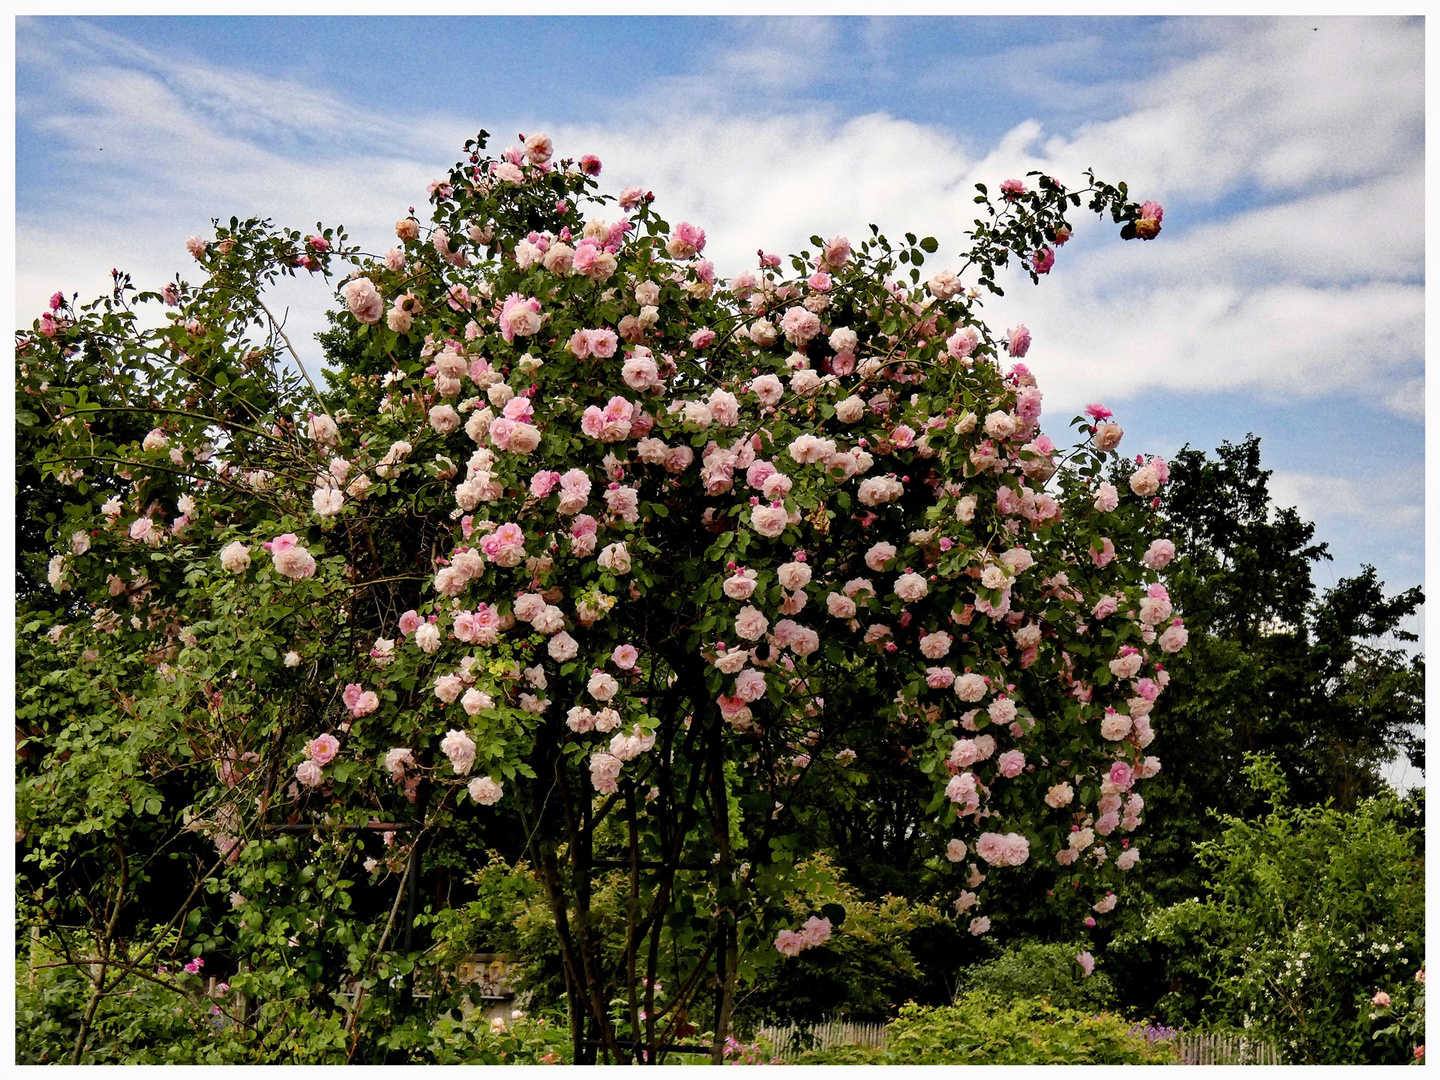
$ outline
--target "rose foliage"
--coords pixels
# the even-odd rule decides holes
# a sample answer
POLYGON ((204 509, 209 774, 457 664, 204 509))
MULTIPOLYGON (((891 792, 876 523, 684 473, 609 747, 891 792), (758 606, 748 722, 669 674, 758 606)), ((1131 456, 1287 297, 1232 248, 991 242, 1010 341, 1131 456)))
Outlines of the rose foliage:
POLYGON ((1122 431, 1101 405, 1074 420, 1079 443, 1064 454, 1040 428, 1042 393, 1020 360, 1032 343, 1024 326, 997 337, 979 314, 1003 267, 1048 274, 1081 203, 1144 240, 1159 232, 1161 209, 1094 179, 1074 193, 1046 175, 980 193, 971 249, 933 272, 934 239, 811 239, 811 249, 720 280, 696 225, 663 221, 649 192, 600 193, 596 159, 558 160, 543 135, 490 159, 484 132, 430 195, 429 222, 403 217, 391 251, 366 255, 336 229, 303 234, 236 218, 188 244, 200 277, 143 293, 117 273, 114 294, 78 308, 63 299, 17 339, 19 398, 43 435, 39 470, 66 491, 49 574, 62 610, 24 624, 38 651, 20 715, 33 754, 18 792, 31 919, 58 928, 83 908, 95 1001, 166 955, 228 956, 248 1004, 231 1031, 258 1061, 310 1023, 323 1060, 382 1060, 399 1045, 390 1019, 407 1008, 416 879, 464 830, 499 821, 541 877, 558 932, 575 1060, 635 1060, 706 1025, 718 1061, 739 990, 845 927, 835 904, 795 921, 794 810, 856 766, 848 735, 876 723, 909 732, 909 758, 883 766, 928 777, 925 826, 966 930, 988 930, 985 879, 1028 861, 1048 867, 1056 899, 1079 921, 1114 907, 1114 887, 1137 860, 1153 706, 1187 634, 1156 576, 1174 550, 1153 524, 1167 465, 1142 458, 1124 490, 1105 482, 1122 431), (322 395, 265 297, 283 275, 335 280, 346 364, 322 395), (592 877, 625 873, 623 952, 603 951, 592 928, 592 877), (194 869, 174 917, 135 897, 171 854, 194 869), (842 707, 861 683, 887 703, 877 717, 842 707), (673 982, 659 1005, 652 990, 663 958, 673 982))

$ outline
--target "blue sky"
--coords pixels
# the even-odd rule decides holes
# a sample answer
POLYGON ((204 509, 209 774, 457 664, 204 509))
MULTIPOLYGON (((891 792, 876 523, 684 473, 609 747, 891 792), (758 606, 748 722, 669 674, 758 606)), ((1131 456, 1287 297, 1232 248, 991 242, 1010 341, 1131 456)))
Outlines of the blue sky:
MULTIPOLYGON (((456 158, 462 141, 484 126, 502 148, 520 132, 549 131, 562 155, 599 154, 611 190, 643 182, 670 218, 702 224, 722 274, 748 267, 756 248, 795 250, 813 233, 926 232, 959 251, 975 180, 991 184, 1036 167, 1077 182, 1086 166, 1166 205, 1165 231, 1155 244, 1121 244, 1110 227, 1085 220, 1041 289, 1019 281, 986 310, 994 328, 1026 323, 1036 338, 1029 357, 1055 435, 1086 401, 1104 400, 1127 430, 1126 448, 1164 454, 1260 434, 1276 497, 1314 520, 1336 558, 1316 571, 1325 587, 1372 562, 1393 590, 1424 581, 1423 181, 1424 25, 1418 19, 896 18, 21 18, 16 25, 16 318, 27 325, 56 288, 92 296, 108 288, 110 266, 123 266, 148 286, 189 269, 182 242, 221 215, 258 213, 298 227, 342 222, 373 251, 388 248, 393 223, 456 158)), ((294 329, 318 329, 326 293, 308 282, 286 293, 294 329)))

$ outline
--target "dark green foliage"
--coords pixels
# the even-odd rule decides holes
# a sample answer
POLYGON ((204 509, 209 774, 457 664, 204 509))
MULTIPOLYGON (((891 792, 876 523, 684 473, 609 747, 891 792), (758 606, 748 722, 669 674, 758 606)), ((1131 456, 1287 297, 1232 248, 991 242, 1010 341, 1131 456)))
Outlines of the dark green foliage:
POLYGON ((996 958, 967 968, 961 975, 963 991, 984 991, 997 999, 1008 1003, 1022 999, 1046 999, 1056 1006, 1094 1013, 1115 1006, 1117 992, 1111 980, 1103 971, 1097 970, 1087 977, 1076 960, 1078 953, 1089 948, 1087 943, 1048 944, 1035 941, 1022 941, 1011 945, 996 958))
POLYGON ((1419 587, 1388 598, 1371 566, 1321 593, 1312 582, 1312 567, 1330 554, 1294 509, 1273 509, 1257 437, 1237 445, 1224 442, 1213 458, 1186 447, 1172 462, 1164 513, 1178 555, 1166 572, 1170 596, 1191 630, 1188 648, 1167 665, 1173 679, 1157 704, 1154 748, 1164 762, 1163 771, 1145 790, 1144 885, 1164 904, 1198 892, 1199 878, 1191 853, 1192 843, 1217 835, 1211 812, 1244 815, 1259 811, 1258 798, 1239 778, 1245 753, 1260 752, 1275 757, 1297 802, 1320 804, 1331 798, 1344 809, 1383 789, 1382 767, 1401 752, 1423 767, 1423 659, 1402 647, 1415 637, 1402 628, 1425 599, 1419 587))
POLYGON ((1063 1008, 1045 1000, 1018 998, 1008 1001, 979 992, 962 997, 953 1006, 927 1007, 906 1005, 888 1031, 885 1048, 845 1046, 802 1054, 797 1063, 916 1065, 962 1064, 991 1065, 1056 1064, 1169 1064, 1175 1052, 1169 1042, 1149 1042, 1141 1035, 1131 1033, 1132 1023, 1118 1015, 1063 1008))
POLYGON ((1416 1002, 1416 973, 1424 964, 1424 834, 1417 828, 1424 792, 1416 792, 1403 802, 1390 793, 1361 801, 1353 810, 1292 804, 1281 771, 1273 759, 1252 757, 1246 769, 1253 791, 1273 804, 1268 812, 1251 820, 1223 817, 1221 836, 1196 849, 1210 892, 1204 900, 1190 899, 1153 914, 1129 946, 1160 954, 1176 989, 1160 1002, 1169 1022, 1249 1027, 1277 1040, 1285 1059, 1298 1063, 1403 1063, 1412 1059, 1413 1044, 1403 1038, 1417 1009, 1423 1018, 1423 996, 1416 1002), (1392 997, 1392 1006, 1377 1008, 1370 1001, 1381 990, 1392 997))

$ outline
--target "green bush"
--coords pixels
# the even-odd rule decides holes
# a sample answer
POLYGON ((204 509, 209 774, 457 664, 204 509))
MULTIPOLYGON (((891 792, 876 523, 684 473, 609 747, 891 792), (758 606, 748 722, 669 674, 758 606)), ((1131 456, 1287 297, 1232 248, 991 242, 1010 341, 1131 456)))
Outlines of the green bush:
POLYGON ((1055 1006, 1093 1012, 1116 1007, 1116 990, 1109 978, 1098 970, 1086 977, 1075 959, 1086 946, 1082 944, 1059 944, 1023 941, 1012 945, 996 958, 966 969, 961 975, 961 991, 985 990, 998 1000, 1009 1002, 1018 999, 1049 999, 1055 1006))
POLYGON ((457 1019, 449 1014, 441 1016, 433 1026, 426 1056, 428 1061, 442 1065, 483 1064, 570 1064, 572 1060, 571 1033, 564 1020, 546 1016, 532 1017, 524 1015, 497 1023, 485 1018, 477 1008, 467 1016, 457 1019))
POLYGON ((927 1007, 908 1004, 901 1008, 898 1019, 890 1026, 885 1048, 845 1046, 802 1054, 796 1062, 806 1064, 880 1064, 903 1065, 972 1064, 1166 1064, 1175 1061, 1175 1049, 1169 1042, 1152 1042, 1131 1033, 1132 1023, 1119 1015, 1064 1008, 1042 999, 1018 998, 1006 1001, 981 990, 964 994, 953 1006, 927 1007))
POLYGON ((1171 981, 1181 989, 1160 1003, 1168 1021, 1239 1027, 1274 1040, 1287 1060, 1299 1064, 1400 1064, 1413 1060, 1414 1043, 1424 1042, 1414 1016, 1423 1016, 1423 996, 1416 1002, 1416 973, 1424 963, 1424 859, 1422 830, 1407 823, 1423 821, 1423 792, 1415 792, 1403 802, 1392 795, 1361 801, 1353 811, 1289 805, 1285 784, 1273 760, 1253 757, 1247 770, 1252 784, 1272 801, 1271 813, 1253 820, 1224 817, 1225 831, 1218 840, 1196 846, 1199 860, 1210 872, 1210 897, 1171 906, 1151 916, 1139 941, 1166 956, 1171 981), (1371 1000, 1382 990, 1393 999, 1389 1007, 1377 1007, 1371 1000))

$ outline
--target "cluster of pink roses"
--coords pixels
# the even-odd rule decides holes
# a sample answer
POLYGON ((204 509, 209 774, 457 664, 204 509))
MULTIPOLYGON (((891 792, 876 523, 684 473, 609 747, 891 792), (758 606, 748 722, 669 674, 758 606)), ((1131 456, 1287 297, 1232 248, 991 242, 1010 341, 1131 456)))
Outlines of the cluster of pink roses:
POLYGON ((832 925, 829 919, 811 916, 798 931, 784 929, 779 932, 774 943, 775 948, 787 957, 794 957, 804 950, 821 945, 828 941, 832 934, 832 925))

